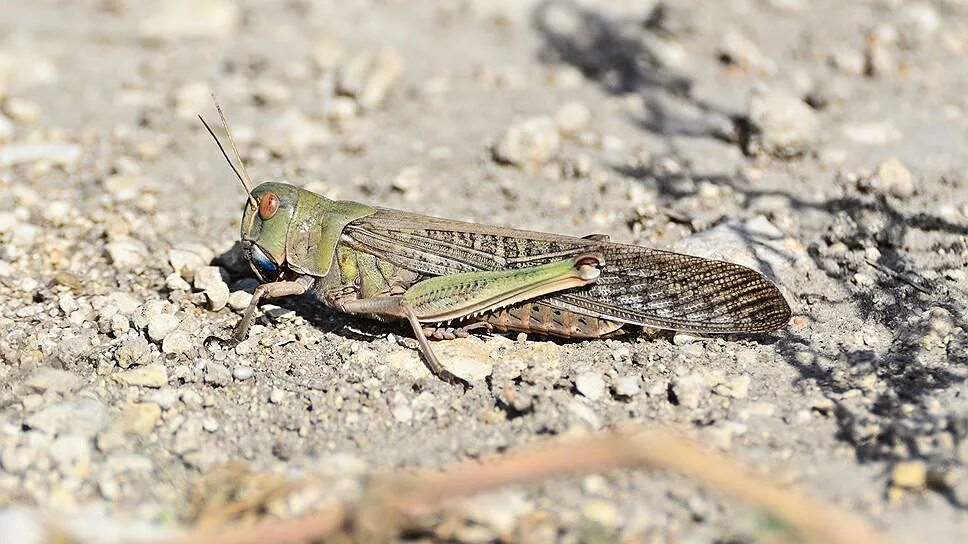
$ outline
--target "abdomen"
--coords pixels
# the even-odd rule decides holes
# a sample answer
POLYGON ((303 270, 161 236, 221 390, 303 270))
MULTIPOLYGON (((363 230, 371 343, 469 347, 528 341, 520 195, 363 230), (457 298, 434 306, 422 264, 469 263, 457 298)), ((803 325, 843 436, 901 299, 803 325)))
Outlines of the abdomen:
POLYGON ((616 331, 622 327, 623 323, 606 320, 561 309, 539 302, 524 302, 485 315, 481 318, 500 332, 529 332, 565 338, 582 338, 589 339, 598 338, 616 331))

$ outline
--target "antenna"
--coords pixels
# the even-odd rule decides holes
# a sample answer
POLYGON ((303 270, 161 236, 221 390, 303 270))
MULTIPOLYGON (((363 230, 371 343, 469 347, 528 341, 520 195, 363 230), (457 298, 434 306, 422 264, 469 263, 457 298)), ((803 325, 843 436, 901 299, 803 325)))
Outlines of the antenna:
POLYGON ((220 117, 224 129, 244 175, 244 177, 232 162, 220 141, 214 132, 201 115, 198 116, 200 121, 215 141, 217 145, 230 167, 236 175, 247 194, 250 201, 255 208, 258 208, 259 204, 257 200, 252 196, 250 187, 251 181, 240 154, 232 137, 228 124, 220 106, 213 93, 212 98, 220 117))

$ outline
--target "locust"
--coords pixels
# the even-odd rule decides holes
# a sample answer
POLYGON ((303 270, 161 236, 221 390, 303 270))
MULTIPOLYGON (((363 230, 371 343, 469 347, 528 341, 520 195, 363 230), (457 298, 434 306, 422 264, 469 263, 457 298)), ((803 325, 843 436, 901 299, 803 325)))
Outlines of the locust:
POLYGON ((241 223, 241 253, 261 282, 229 339, 214 339, 229 346, 246 340, 260 301, 283 296, 309 295, 336 311, 383 321, 408 322, 428 370, 449 383, 464 383, 441 364, 427 338, 448 339, 468 336, 472 331, 522 332, 569 339, 599 339, 631 328, 660 329, 706 334, 741 333, 769 333, 787 325, 792 311, 777 286, 761 273, 738 264, 612 241, 606 235, 568 236, 445 219, 345 200, 332 200, 284 181, 265 181, 253 187, 223 112, 212 96, 223 127, 241 169, 237 169, 211 127, 198 115, 247 193, 241 223))

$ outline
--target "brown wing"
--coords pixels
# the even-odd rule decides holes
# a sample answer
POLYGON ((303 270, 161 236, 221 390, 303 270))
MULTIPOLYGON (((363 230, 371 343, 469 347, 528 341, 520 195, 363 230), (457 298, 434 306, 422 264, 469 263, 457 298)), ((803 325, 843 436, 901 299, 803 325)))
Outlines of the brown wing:
POLYGON ((529 267, 588 252, 602 252, 605 262, 601 276, 595 284, 541 297, 540 302, 585 315, 644 326, 696 332, 767 332, 783 327, 791 316, 790 308, 775 285, 758 272, 736 264, 631 245, 462 222, 379 208, 376 214, 351 222, 344 231, 343 242, 424 275, 435 276, 459 272, 529 267))

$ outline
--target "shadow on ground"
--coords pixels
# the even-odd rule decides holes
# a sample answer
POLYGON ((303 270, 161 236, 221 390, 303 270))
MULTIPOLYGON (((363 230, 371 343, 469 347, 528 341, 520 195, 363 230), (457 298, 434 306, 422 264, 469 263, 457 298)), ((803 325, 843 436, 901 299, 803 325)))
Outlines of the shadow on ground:
MULTIPOLYGON (((544 40, 539 56, 544 62, 570 64, 607 92, 616 94, 639 93, 650 117, 636 120, 643 131, 666 141, 672 153, 660 159, 678 161, 682 167, 670 173, 657 159, 637 167, 615 166, 615 170, 656 191, 661 209, 695 193, 696 183, 682 183, 697 178, 742 195, 739 215, 751 216, 751 203, 761 196, 784 198, 791 212, 823 218, 822 235, 805 241, 810 259, 847 296, 833 298, 819 281, 795 282, 808 287, 797 295, 804 305, 834 305, 858 331, 870 325, 896 332, 886 350, 848 348, 843 338, 821 345, 814 339, 788 332, 776 347, 786 362, 799 370, 802 381, 814 383, 837 405, 833 411, 840 429, 838 438, 853 446, 860 460, 895 460, 914 457, 950 463, 959 443, 968 437, 968 415, 939 412, 931 395, 964 382, 968 361, 964 330, 967 293, 953 281, 944 280, 943 270, 966 266, 964 259, 968 228, 922 211, 905 209, 905 204, 851 185, 844 196, 814 201, 801 197, 795 186, 789 190, 764 189, 728 173, 692 173, 689 164, 676 154, 673 138, 684 136, 739 142, 742 119, 734 113, 722 111, 691 95, 692 82, 687 77, 664 70, 649 44, 663 38, 675 24, 662 4, 640 20, 614 20, 566 0, 551 0, 541 3, 532 14, 533 26, 544 40), (879 388, 866 391, 869 403, 851 402, 845 393, 852 389, 865 390, 872 374, 879 388), (934 255, 930 269, 913 260, 917 252, 934 255), (929 339, 949 333, 952 339, 947 347, 932 345, 929 339), (945 433, 956 447, 927 447, 945 433), (875 277, 874 285, 859 286, 854 274, 862 273, 875 277), (700 118, 680 116, 681 111, 700 112, 700 118), (921 241, 913 250, 907 246, 911 236, 921 241)), ((822 324, 812 323, 807 329, 822 330, 822 324)), ((751 245, 754 255, 765 249, 751 245)))

